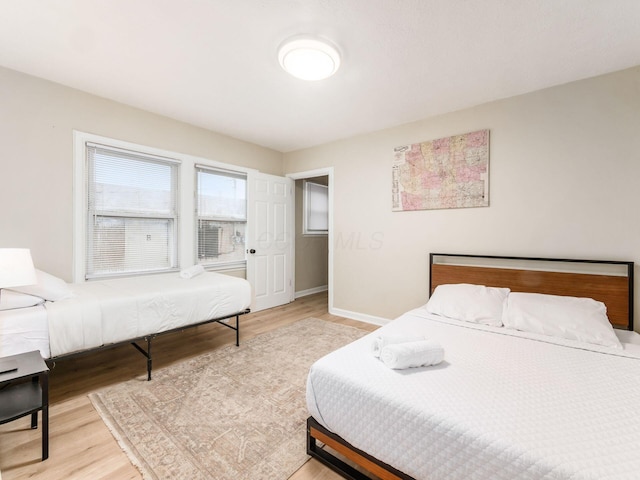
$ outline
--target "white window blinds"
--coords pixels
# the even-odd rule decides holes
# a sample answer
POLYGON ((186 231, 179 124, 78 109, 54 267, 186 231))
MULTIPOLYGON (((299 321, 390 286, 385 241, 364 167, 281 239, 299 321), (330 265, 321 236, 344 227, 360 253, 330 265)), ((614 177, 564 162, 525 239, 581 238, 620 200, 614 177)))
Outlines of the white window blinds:
POLYGON ((86 278, 113 275, 165 271, 177 268, 178 194, 178 162, 156 156, 94 144, 87 143, 87 242, 86 278))
POLYGON ((246 197, 247 183, 245 174, 196 165, 196 238, 197 262, 206 265, 224 265, 245 261, 245 247, 247 202, 246 197))
POLYGON ((328 186, 306 181, 304 183, 304 230, 304 234, 314 234, 319 235, 328 233, 328 186))

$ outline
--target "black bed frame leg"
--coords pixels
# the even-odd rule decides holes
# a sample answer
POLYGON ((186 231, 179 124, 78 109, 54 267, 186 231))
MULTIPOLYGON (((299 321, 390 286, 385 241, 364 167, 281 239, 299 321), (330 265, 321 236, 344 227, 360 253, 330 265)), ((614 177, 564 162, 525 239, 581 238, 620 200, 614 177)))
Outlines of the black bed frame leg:
POLYGON ((151 380, 152 363, 151 348, 151 341, 154 336, 148 336, 143 338, 147 341, 147 348, 146 350, 138 345, 137 343, 131 341, 131 345, 137 349, 141 353, 146 357, 147 361, 147 381, 151 380))
POLYGON ((151 381, 152 362, 151 351, 151 338, 147 336, 147 381, 151 381))
POLYGON ((236 346, 239 347, 239 315, 236 315, 236 346))

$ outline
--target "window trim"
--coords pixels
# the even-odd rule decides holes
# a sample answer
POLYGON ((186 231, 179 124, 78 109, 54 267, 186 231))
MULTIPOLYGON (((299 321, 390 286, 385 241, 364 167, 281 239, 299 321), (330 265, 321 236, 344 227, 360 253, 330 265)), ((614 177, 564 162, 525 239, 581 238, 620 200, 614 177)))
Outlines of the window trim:
MULTIPOLYGON (((143 145, 80 131, 73 129, 73 157, 72 224, 73 235, 72 244, 72 281, 78 283, 85 282, 86 243, 87 219, 84 200, 87 196, 86 173, 86 142, 95 143, 161 157, 174 159, 180 162, 178 184, 178 203, 180 222, 178 229, 178 244, 177 261, 178 269, 194 265, 197 254, 194 232, 195 207, 194 190, 195 164, 246 174, 248 179, 258 170, 217 161, 210 159, 143 145)), ((241 270, 246 268, 246 261, 228 264, 217 268, 207 267, 207 270, 218 271, 241 270)))

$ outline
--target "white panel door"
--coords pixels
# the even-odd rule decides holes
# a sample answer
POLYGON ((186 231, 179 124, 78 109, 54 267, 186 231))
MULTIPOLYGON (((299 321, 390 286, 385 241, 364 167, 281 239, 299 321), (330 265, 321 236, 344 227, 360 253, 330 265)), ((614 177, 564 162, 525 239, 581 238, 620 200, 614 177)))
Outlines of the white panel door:
POLYGON ((288 303, 293 300, 292 270, 293 246, 293 179, 260 173, 251 172, 248 176, 249 191, 248 206, 247 277, 254 290, 254 303, 251 310, 257 311, 288 303))

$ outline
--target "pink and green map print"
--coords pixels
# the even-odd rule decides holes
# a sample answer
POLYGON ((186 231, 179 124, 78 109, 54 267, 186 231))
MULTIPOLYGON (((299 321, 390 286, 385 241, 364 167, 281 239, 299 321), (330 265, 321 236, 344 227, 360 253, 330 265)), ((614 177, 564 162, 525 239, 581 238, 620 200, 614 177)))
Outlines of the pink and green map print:
POLYGON ((472 132, 420 143, 396 147, 394 151, 394 158, 392 170, 392 211, 404 211, 455 208, 481 207, 489 205, 489 129, 472 132))

